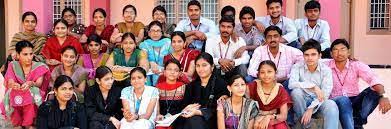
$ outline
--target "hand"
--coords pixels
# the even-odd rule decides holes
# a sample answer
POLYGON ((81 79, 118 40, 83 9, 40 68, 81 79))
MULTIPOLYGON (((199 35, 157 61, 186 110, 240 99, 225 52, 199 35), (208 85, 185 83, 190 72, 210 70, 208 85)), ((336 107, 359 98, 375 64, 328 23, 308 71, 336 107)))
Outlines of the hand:
POLYGON ((157 64, 155 63, 151 63, 151 69, 153 73, 158 74, 160 71, 157 64))
POLYGON ((231 39, 235 42, 237 42, 239 40, 239 36, 234 32, 236 31, 234 31, 231 36, 231 39))
POLYGON ((319 102, 323 102, 325 98, 325 97, 321 89, 317 86, 313 87, 315 88, 315 91, 314 91, 319 101, 319 102))
POLYGON ((131 113, 130 111, 125 109, 121 109, 123 112, 124 118, 125 118, 127 122, 131 122, 136 119, 137 116, 136 115, 131 113))
POLYGON ((282 37, 280 39, 280 43, 288 43, 288 41, 282 37))
POLYGON ((217 100, 218 104, 219 102, 223 102, 229 97, 227 95, 223 95, 217 100))
POLYGON ((157 116, 155 120, 156 121, 160 121, 164 119, 164 116, 160 114, 158 115, 157 116))
POLYGON ((379 104, 379 111, 383 112, 382 113, 382 114, 386 114, 391 108, 390 101, 387 97, 382 97, 381 99, 380 97, 379 104))
POLYGON ((25 82, 23 85, 22 83, 21 90, 25 90, 30 89, 30 87, 34 85, 34 82, 30 81, 25 82))
POLYGON ((206 35, 202 32, 198 31, 195 31, 195 36, 198 37, 199 40, 204 40, 204 42, 207 38, 206 35))
POLYGON ((195 115, 196 115, 196 111, 200 109, 199 108, 202 106, 198 104, 191 104, 187 106, 186 106, 185 110, 184 108, 182 112, 184 112, 184 115, 183 113, 182 117, 189 118, 195 115))
POLYGON ((254 24, 260 33, 263 33, 265 29, 265 27, 263 26, 264 25, 254 20, 254 24))
POLYGON ((108 46, 109 44, 109 42, 105 40, 102 40, 102 44, 108 46))
POLYGON ((307 112, 306 110, 302 117, 301 122, 302 125, 306 125, 310 123, 312 116, 313 112, 313 108, 309 108, 311 109, 307 109, 307 112))
POLYGON ((53 59, 49 59, 48 61, 47 59, 47 64, 52 65, 57 65, 61 63, 60 61, 53 59))
POLYGON ((14 82, 11 86, 10 88, 16 90, 20 90, 21 89, 21 85, 18 83, 14 82))
POLYGON ((267 116, 261 116, 260 119, 262 120, 260 120, 258 128, 263 129, 267 129, 269 125, 271 117, 270 115, 265 115, 267 116))
POLYGON ((121 128, 120 127, 120 121, 118 120, 114 117, 110 117, 109 120, 110 121, 111 121, 116 128, 117 129, 121 128))
POLYGON ((224 72, 230 71, 233 67, 232 62, 234 61, 227 59, 219 59, 219 63, 221 67, 221 68, 223 71, 224 72))
POLYGON ((234 54, 234 58, 236 59, 241 57, 242 55, 246 50, 246 46, 243 46, 239 48, 234 54))

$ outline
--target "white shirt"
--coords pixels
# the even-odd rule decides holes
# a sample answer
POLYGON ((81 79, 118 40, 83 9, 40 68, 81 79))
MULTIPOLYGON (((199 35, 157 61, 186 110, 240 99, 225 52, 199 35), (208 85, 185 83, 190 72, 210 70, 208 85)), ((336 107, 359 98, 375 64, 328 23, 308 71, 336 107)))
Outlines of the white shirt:
POLYGON ((271 19, 270 15, 268 15, 264 17, 257 17, 255 20, 262 23, 264 26, 266 28, 272 25, 278 26, 282 31, 282 37, 290 43, 298 39, 297 34, 297 30, 293 21, 293 20, 290 19, 286 17, 282 16, 280 16, 280 20, 277 24, 273 24, 271 19))
POLYGON ((219 67, 220 66, 218 62, 220 58, 229 59, 233 60, 235 62, 235 66, 238 66, 242 64, 246 64, 249 62, 250 58, 247 51, 244 52, 240 58, 234 59, 234 53, 241 47, 246 46, 246 44, 244 40, 240 37, 238 38, 237 42, 235 42, 230 38, 229 42, 224 44, 221 39, 220 35, 216 36, 215 36, 207 40, 205 48, 205 52, 209 53, 213 58, 214 64, 219 67))
MULTIPOLYGON (((201 32, 205 33, 208 39, 216 35, 218 35, 218 30, 215 25, 216 25, 214 21, 201 17, 200 18, 200 22, 198 26, 196 27, 192 24, 191 23, 190 19, 188 18, 181 20, 177 25, 177 26, 174 31, 179 31, 186 32, 194 30, 197 30, 201 32)), ((202 42, 198 40, 197 40, 193 42, 196 48, 200 50, 199 46, 200 47, 202 48, 202 42)))
POLYGON ((306 41, 312 38, 313 39, 318 41, 321 45, 321 50, 323 51, 327 48, 329 48, 331 44, 330 41, 330 28, 328 22, 320 19, 318 19, 316 24, 314 28, 311 28, 308 24, 308 19, 306 18, 302 19, 296 19, 295 22, 298 33, 299 38, 303 37, 305 40, 306 41))

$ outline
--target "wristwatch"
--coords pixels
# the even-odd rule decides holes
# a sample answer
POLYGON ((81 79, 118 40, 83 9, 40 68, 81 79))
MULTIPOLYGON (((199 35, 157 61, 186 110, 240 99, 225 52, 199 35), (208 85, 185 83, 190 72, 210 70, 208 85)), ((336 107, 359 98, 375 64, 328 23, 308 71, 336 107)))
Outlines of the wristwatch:
POLYGON ((277 120, 277 115, 275 114, 273 114, 275 120, 276 118, 277 120))
POLYGON ((141 117, 137 114, 136 120, 139 120, 139 117, 141 117))

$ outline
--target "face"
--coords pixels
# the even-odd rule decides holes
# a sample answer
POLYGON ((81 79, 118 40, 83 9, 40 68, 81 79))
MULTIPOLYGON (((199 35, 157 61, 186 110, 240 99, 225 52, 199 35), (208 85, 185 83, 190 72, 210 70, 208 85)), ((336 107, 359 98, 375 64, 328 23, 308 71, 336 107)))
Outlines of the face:
POLYGON ((97 78, 96 81, 100 88, 103 89, 110 90, 114 81, 114 79, 112 73, 109 73, 105 75, 105 76, 100 79, 97 78))
POLYGON ((262 65, 259 71, 258 76, 258 77, 262 82, 267 83, 271 83, 275 82, 276 78, 276 72, 274 68, 272 66, 268 65, 262 65))
POLYGON ((34 16, 30 15, 28 15, 28 17, 27 15, 23 21, 23 26, 26 31, 35 31, 35 28, 37 24, 36 18, 35 20, 34 16))
POLYGON ((172 39, 171 44, 174 51, 178 52, 183 50, 185 46, 185 43, 181 37, 177 35, 178 36, 174 36, 172 39))
POLYGON ((73 66, 76 62, 77 57, 74 51, 72 50, 66 50, 65 52, 61 54, 61 61, 65 67, 66 66, 69 67, 69 66, 73 66))
POLYGON ((133 51, 136 47, 136 43, 134 41, 131 37, 127 37, 126 40, 125 38, 121 45, 123 50, 125 50, 123 51, 129 53, 133 52, 133 51))
POLYGON ((180 69, 175 63, 171 63, 167 65, 164 71, 164 75, 165 75, 167 80, 173 81, 177 80, 178 76, 179 78, 180 69))
POLYGON ((249 28, 253 26, 254 18, 255 17, 253 17, 249 14, 245 14, 241 17, 240 21, 244 29, 245 28, 249 28))
POLYGON ((209 64, 205 59, 200 59, 196 61, 196 71, 199 76, 199 77, 203 78, 207 77, 211 75, 213 70, 213 65, 209 64))
POLYGON ((153 20, 158 21, 161 23, 165 23, 166 19, 166 14, 165 16, 164 12, 158 10, 154 12, 153 15, 153 20))
POLYGON ((23 48, 21 52, 17 54, 17 56, 21 64, 27 65, 31 65, 32 63, 33 57, 33 55, 34 57, 32 48, 28 47, 24 47, 26 48, 23 48))
POLYGON ((304 54, 304 59, 307 65, 310 66, 316 66, 318 62, 318 61, 321 57, 321 54, 319 53, 318 52, 316 49, 309 49, 305 51, 304 54))
POLYGON ((320 14, 320 12, 319 8, 314 8, 316 9, 307 9, 305 13, 305 15, 308 19, 313 21, 318 19, 320 14))
POLYGON ((333 49, 331 50, 331 54, 333 58, 336 62, 340 62, 348 60, 349 56, 350 56, 350 52, 348 48, 345 45, 341 44, 337 44, 339 45, 335 45, 333 49))
POLYGON ((56 89, 55 90, 56 98, 60 101, 68 101, 72 98, 74 91, 74 89, 71 83, 70 82, 66 82, 60 86, 56 89))
POLYGON ((187 12, 188 10, 188 15, 191 20, 196 20, 200 19, 200 17, 201 11, 199 7, 195 5, 191 5, 190 7, 189 5, 187 12))
POLYGON ((68 11, 69 12, 65 12, 63 17, 64 21, 65 19, 69 25, 72 25, 76 23, 76 16, 72 14, 72 13, 68 11))
POLYGON ((55 35, 58 37, 63 38, 63 37, 67 36, 67 27, 64 23, 60 22, 55 26, 54 31, 55 35))
POLYGON ((94 41, 92 41, 88 44, 88 48, 87 46, 89 52, 91 52, 89 53, 95 55, 99 54, 99 53, 101 49, 101 45, 98 43, 94 41))
POLYGON ((230 85, 227 87, 228 89, 232 94, 232 96, 234 96, 243 97, 245 94, 246 89, 246 85, 245 81, 241 78, 238 78, 237 80, 236 78, 232 85, 230 85))
POLYGON ((226 37, 230 37, 228 36, 232 35, 234 27, 232 23, 228 22, 222 22, 219 26, 221 36, 226 37))
POLYGON ((235 19, 235 16, 233 11, 229 11, 225 12, 226 13, 222 16, 232 17, 231 18, 235 19))
POLYGON ((133 88, 139 88, 144 87, 146 80, 146 78, 141 72, 137 71, 132 74, 131 75, 131 85, 135 87, 133 88))
POLYGON ((153 25, 150 29, 148 33, 152 40, 159 40, 162 36, 162 30, 159 26, 155 25, 153 25))
POLYGON ((280 3, 276 2, 274 2, 270 4, 267 10, 269 15, 273 18, 277 18, 280 17, 282 11, 282 7, 280 3))
POLYGON ((94 23, 95 21, 96 26, 105 25, 105 18, 101 12, 97 11, 94 15, 93 17, 94 23))
POLYGON ((266 43, 269 47, 274 48, 278 46, 280 41, 281 35, 277 32, 279 31, 273 30, 269 31, 266 35, 266 43))
POLYGON ((125 10, 123 14, 124 20, 124 21, 129 23, 134 22, 135 18, 136 18, 136 14, 134 10, 132 8, 129 8, 125 9, 125 10))

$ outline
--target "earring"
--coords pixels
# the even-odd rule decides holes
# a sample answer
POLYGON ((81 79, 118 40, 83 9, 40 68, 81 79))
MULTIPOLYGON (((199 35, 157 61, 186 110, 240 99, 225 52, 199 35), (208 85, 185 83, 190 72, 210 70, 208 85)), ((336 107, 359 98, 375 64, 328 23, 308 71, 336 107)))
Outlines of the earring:
POLYGON ((232 91, 228 91, 230 92, 230 96, 232 96, 232 91))

